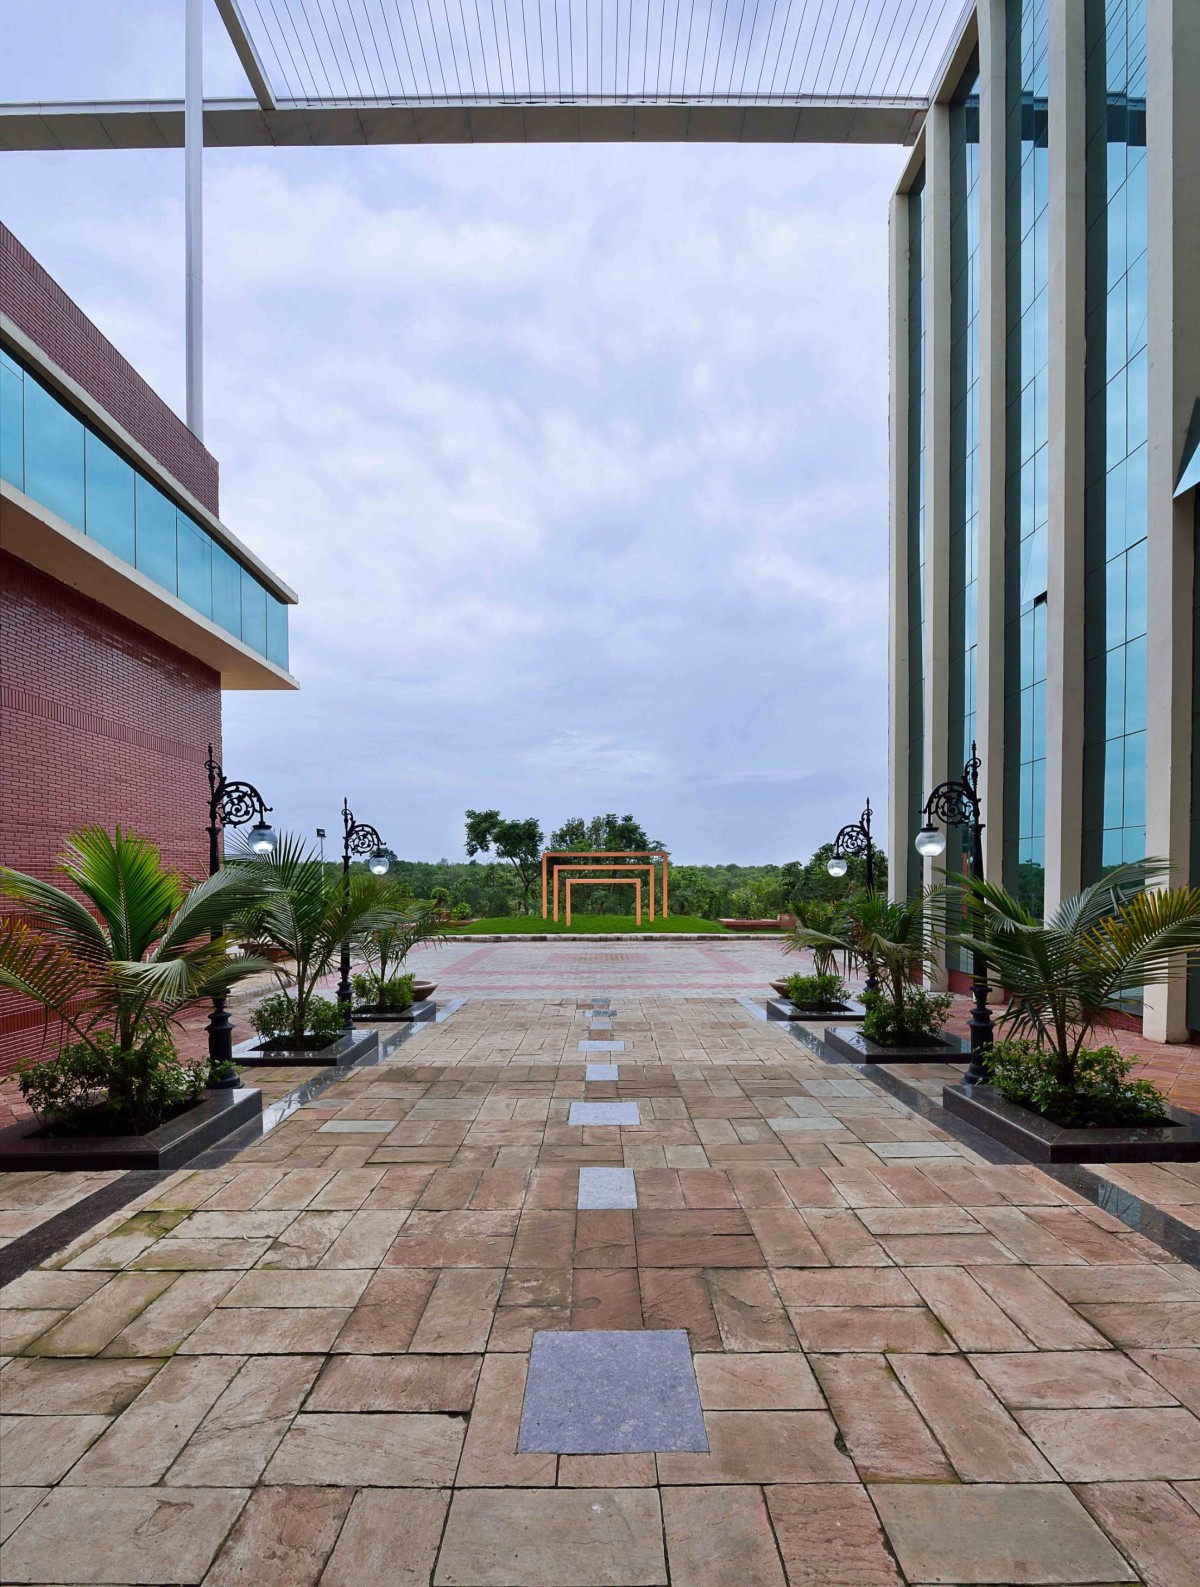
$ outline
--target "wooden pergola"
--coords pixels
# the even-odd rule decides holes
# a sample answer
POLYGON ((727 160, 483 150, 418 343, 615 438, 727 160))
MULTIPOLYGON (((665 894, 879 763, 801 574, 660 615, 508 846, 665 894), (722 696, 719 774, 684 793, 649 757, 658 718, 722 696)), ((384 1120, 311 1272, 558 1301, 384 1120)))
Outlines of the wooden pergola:
POLYGON ((598 883, 628 880, 630 870, 647 870, 649 918, 655 920, 655 873, 661 865, 661 915, 665 920, 669 913, 669 852, 664 850, 626 851, 548 850, 543 851, 541 862, 542 919, 548 918, 553 903, 553 919, 559 919, 559 871, 603 873, 589 876, 589 880, 598 883))

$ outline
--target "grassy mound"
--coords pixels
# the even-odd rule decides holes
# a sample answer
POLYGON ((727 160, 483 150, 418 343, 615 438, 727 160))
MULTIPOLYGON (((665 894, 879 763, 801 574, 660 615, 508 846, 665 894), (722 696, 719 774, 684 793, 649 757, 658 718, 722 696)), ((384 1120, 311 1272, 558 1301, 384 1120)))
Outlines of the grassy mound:
POLYGON ((634 916, 590 915, 575 914, 569 929, 563 921, 543 920, 540 915, 481 919, 462 925, 451 923, 448 928, 450 934, 519 934, 610 933, 682 933, 731 934, 717 922, 691 916, 670 916, 650 922, 647 918, 639 928, 634 916))

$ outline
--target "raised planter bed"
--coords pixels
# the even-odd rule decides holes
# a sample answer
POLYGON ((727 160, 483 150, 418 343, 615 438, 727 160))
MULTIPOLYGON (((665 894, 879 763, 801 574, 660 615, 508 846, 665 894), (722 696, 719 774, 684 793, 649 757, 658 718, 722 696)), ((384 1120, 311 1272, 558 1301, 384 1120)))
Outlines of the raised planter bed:
POLYGON ((956 1085, 943 1087, 943 1107, 950 1112, 1032 1161, 1046 1163, 1200 1161, 1200 1116, 1171 1106, 1172 1125, 1099 1128, 1071 1128, 1055 1124, 1006 1099, 991 1085, 956 1085))
POLYGON ((278 1038, 266 1043, 253 1039, 234 1046, 233 1058, 239 1067, 272 1067, 283 1066, 346 1067, 360 1061, 378 1047, 378 1033, 373 1030, 356 1030, 339 1037, 319 1048, 298 1048, 285 1045, 286 1038, 278 1038))
POLYGON ((825 1044, 841 1057, 853 1063, 889 1064, 894 1063, 942 1063, 953 1062, 965 1056, 965 1044, 954 1036, 929 1038, 925 1044, 890 1048, 867 1039, 858 1028, 844 1026, 826 1028, 823 1037, 825 1044))
POLYGON ((436 1016, 437 1004, 431 999, 416 1000, 405 1010, 386 1009, 370 1005, 358 1007, 353 1010, 353 1018, 357 1021, 402 1022, 421 1022, 433 1020, 436 1016))
POLYGON ((775 1020, 818 1022, 831 1018, 842 1020, 862 1020, 867 1012, 860 1003, 854 1000, 818 1008, 799 1007, 784 997, 768 1000, 766 1005, 767 1019, 775 1020))
POLYGON ((255 1088, 208 1092, 206 1099, 145 1135, 51 1137, 40 1134, 41 1127, 34 1118, 0 1130, 0 1171, 42 1171, 56 1170, 99 1171, 131 1169, 172 1169, 180 1166, 262 1115, 262 1093, 255 1088))

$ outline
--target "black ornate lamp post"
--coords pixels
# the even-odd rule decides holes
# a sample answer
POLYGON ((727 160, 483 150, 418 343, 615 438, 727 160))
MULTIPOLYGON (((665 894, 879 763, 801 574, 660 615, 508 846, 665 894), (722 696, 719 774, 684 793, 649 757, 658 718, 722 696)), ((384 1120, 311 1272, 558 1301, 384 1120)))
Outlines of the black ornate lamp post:
MULTIPOLYGON (((872 810, 868 798, 859 822, 842 826, 834 841, 834 852, 827 864, 828 875, 837 879, 847 876, 849 857, 865 856, 865 872, 866 886, 869 891, 874 890, 874 847, 871 831, 872 810)), ((867 964, 868 973, 864 989, 869 992, 879 991, 873 961, 867 964)))
MULTIPOLYGON (((342 812, 344 835, 342 857, 343 897, 348 906, 350 895, 350 863, 352 855, 367 855, 370 872, 378 876, 386 874, 390 863, 380 835, 372 825, 356 821, 348 806, 348 801, 344 799, 342 812)), ((344 1028, 348 1031, 353 1027, 352 1002, 350 976, 350 944, 348 939, 341 944, 340 977, 337 996, 342 1008, 344 1028)))
MULTIPOLYGON (((925 823, 915 839, 917 851, 924 858, 935 858, 945 852, 946 836, 935 823, 940 820, 944 825, 969 828, 971 837, 970 873, 974 879, 983 880, 982 822, 978 780, 981 763, 974 743, 960 779, 943 782, 933 790, 924 807, 925 823)), ((987 1001, 987 963, 982 953, 974 950, 972 968, 973 1007, 969 1023, 971 1060, 963 1081, 970 1086, 985 1080, 984 1059, 994 1040, 993 1020, 987 1001)), ((982 926, 977 922, 977 937, 982 926)))
MULTIPOLYGON (((269 854, 276 846, 277 834, 264 817, 271 809, 254 786, 246 782, 227 780, 220 764, 215 761, 213 747, 210 743, 206 765, 210 793, 208 809, 209 875, 215 875, 221 868, 220 836, 223 830, 246 825, 256 818, 249 837, 250 847, 258 854, 269 854)), ((213 1066, 232 1061, 232 1028, 224 994, 212 997, 213 1007, 207 1026, 209 1064, 213 1066)))

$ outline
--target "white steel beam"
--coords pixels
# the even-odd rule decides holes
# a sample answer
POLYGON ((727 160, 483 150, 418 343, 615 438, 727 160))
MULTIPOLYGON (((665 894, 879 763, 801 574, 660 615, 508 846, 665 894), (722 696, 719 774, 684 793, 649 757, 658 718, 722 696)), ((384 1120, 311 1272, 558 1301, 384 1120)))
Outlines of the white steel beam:
POLYGON ((261 109, 272 112, 276 107, 276 100, 268 79, 266 71, 250 36, 236 0, 215 0, 217 9, 261 109))

